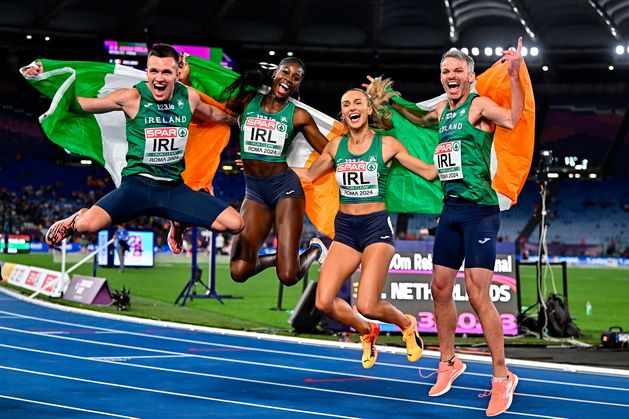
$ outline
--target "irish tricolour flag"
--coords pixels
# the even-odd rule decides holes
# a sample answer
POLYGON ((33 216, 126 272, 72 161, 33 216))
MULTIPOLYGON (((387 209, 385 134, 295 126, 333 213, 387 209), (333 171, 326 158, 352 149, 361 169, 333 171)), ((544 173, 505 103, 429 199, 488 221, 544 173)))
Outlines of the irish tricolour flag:
MULTIPOLYGON (((517 198, 529 174, 534 147, 535 105, 531 81, 524 61, 522 61, 519 72, 519 77, 524 93, 524 109, 520 119, 513 130, 496 127, 491 153, 491 162, 490 171, 492 179, 492 187, 497 195, 501 210, 507 210, 517 202, 517 198)), ((386 133, 397 138, 404 143, 412 154, 428 162, 432 162, 432 155, 438 143, 437 125, 431 132, 414 124, 391 108, 394 120, 394 128, 386 133)), ((506 64, 499 61, 478 76, 473 86, 473 90, 492 99, 499 105, 506 108, 511 108, 511 93, 509 76, 506 70, 506 64)), ((409 177, 411 173, 394 165, 391 172, 403 186, 398 186, 396 179, 393 187, 397 190, 404 190, 418 194, 426 190, 426 183, 409 177)), ((443 95, 417 103, 411 102, 397 96, 392 99, 402 106, 411 109, 427 112, 435 109, 437 104, 448 99, 445 93, 443 95)), ((408 203, 400 200, 393 194, 392 200, 387 199, 387 208, 394 212, 410 212, 404 210, 408 203)), ((442 204, 435 202, 435 209, 426 213, 441 213, 442 204)), ((388 184, 391 188, 391 179, 388 184)))
MULTIPOLYGON (((41 125, 48 138, 68 151, 92 158, 108 170, 115 184, 119 185, 127 151, 124 114, 118 111, 95 115, 82 112, 75 96, 100 97, 120 88, 129 88, 146 78, 145 72, 119 65, 94 62, 58 61, 41 59, 45 72, 34 78, 26 79, 40 92, 51 99, 51 107, 40 118, 41 125)), ((525 88, 525 110, 522 120, 513 132, 497 131, 494 145, 497 169, 494 178, 494 189, 507 198, 503 205, 507 207, 515 201, 529 169, 533 146, 534 106, 532 90, 524 65, 520 74, 525 88)), ((186 169, 182 175, 186 183, 194 189, 212 190, 212 180, 220 161, 220 154, 229 139, 230 128, 221 124, 192 123, 185 155, 186 169)), ((389 174, 387 207, 394 212, 439 214, 441 210, 442 193, 439 182, 429 182, 395 164, 389 174)), ((331 172, 312 184, 305 184, 307 215, 318 231, 331 237, 334 235, 333 221, 338 207, 338 189, 334 176, 331 172)), ((191 85, 201 92, 204 101, 223 108, 215 99, 220 97, 225 87, 238 77, 237 73, 201 58, 190 56, 191 85)), ((417 127, 396 112, 393 112, 395 128, 389 133, 404 142, 411 153, 427 162, 431 162, 434 149, 438 141, 436 129, 417 127)), ((487 94, 500 104, 508 107, 510 102, 508 79, 504 66, 494 66, 478 78, 476 89, 482 94, 487 94)), ((309 167, 318 155, 300 133, 293 142, 288 162, 292 167, 309 167)), ((296 100, 296 105, 310 112, 322 133, 329 139, 343 134, 344 128, 340 122, 296 100)), ((427 109, 436 100, 417 104, 405 101, 405 105, 427 109)))
POLYGON ((48 138, 68 151, 91 158, 106 167, 117 187, 120 183, 120 174, 126 163, 125 156, 128 148, 125 138, 125 117, 122 111, 95 115, 83 113, 75 96, 100 97, 120 88, 129 88, 146 78, 146 73, 132 68, 112 64, 88 62, 65 62, 41 59, 45 72, 28 81, 43 94, 53 100, 50 107, 39 119, 43 129, 48 138))

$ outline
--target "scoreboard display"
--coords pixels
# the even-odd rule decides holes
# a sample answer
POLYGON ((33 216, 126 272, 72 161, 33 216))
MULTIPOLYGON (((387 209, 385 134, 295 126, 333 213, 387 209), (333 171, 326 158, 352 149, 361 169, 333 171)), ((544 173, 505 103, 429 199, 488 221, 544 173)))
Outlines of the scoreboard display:
MULTIPOLYGON (((114 40, 104 40, 104 46, 106 57, 106 62, 120 64, 140 69, 144 69, 146 64, 149 48, 145 42, 126 42, 114 40)), ((199 57, 214 62, 230 69, 234 69, 234 61, 225 53, 222 48, 190 45, 172 45, 178 53, 185 53, 199 57)))
POLYGON ((5 237, 4 234, 0 234, 0 252, 5 253, 13 254, 22 253, 29 253, 31 249, 31 240, 29 235, 19 234, 8 234, 8 241, 5 237))

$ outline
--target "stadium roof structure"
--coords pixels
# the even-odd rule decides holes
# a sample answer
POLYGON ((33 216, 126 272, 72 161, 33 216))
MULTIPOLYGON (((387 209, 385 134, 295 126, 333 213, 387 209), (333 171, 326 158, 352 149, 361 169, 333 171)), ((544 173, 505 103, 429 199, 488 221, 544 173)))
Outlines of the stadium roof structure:
POLYGON ((339 68, 350 66, 407 68, 411 70, 434 69, 436 59, 450 47, 478 48, 478 60, 496 60, 495 49, 513 46, 518 36, 524 36, 525 46, 538 48, 539 54, 528 61, 556 69, 568 69, 629 68, 629 0, 271 0, 186 0, 177 2, 160 0, 109 0, 105 1, 45 0, 1 1, 0 33, 49 35, 51 47, 57 38, 90 37, 137 41, 160 41, 224 47, 230 51, 238 51, 253 62, 268 58, 268 50, 284 55, 289 51, 307 59, 309 64, 339 68), (485 56, 485 49, 493 51, 491 56, 485 56))

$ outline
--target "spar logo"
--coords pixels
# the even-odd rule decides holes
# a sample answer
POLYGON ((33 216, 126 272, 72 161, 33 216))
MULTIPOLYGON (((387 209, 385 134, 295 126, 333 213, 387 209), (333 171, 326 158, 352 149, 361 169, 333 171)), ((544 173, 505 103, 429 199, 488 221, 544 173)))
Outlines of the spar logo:
POLYGON ((145 129, 145 135, 147 139, 162 138, 166 138, 185 137, 189 134, 187 128, 169 127, 164 127, 162 128, 149 128, 145 129))
POLYGON ((345 163, 340 163, 337 167, 337 172, 362 172, 367 170, 367 163, 363 162, 349 162, 345 163))
POLYGON ((453 147, 451 142, 446 142, 448 143, 442 143, 437 146, 435 150, 435 154, 446 153, 452 152, 453 151, 453 147))
MULTIPOLYGON (((247 118, 246 123, 245 121, 245 126, 249 127, 267 129, 275 130, 278 123, 274 120, 265 119, 257 118, 247 118)), ((284 129, 285 131, 285 126, 284 129)))

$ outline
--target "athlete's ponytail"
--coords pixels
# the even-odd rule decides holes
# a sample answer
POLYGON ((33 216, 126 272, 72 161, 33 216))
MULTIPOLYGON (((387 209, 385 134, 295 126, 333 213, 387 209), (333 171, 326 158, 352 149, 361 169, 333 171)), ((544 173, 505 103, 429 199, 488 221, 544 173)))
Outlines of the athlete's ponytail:
POLYGON ((283 65, 289 63, 297 63, 302 69, 302 77, 305 72, 305 65, 301 60, 295 57, 286 57, 277 65, 264 62, 259 63, 260 68, 247 71, 226 87, 221 95, 220 101, 226 101, 226 106, 236 114, 242 114, 249 103, 259 90, 260 92, 263 86, 274 78, 277 70, 283 65))
POLYGON ((387 130, 393 128, 393 123, 391 120, 392 114, 389 103, 392 97, 396 96, 400 96, 400 93, 392 89, 393 80, 389 79, 383 79, 377 78, 367 87, 366 94, 374 110, 371 116, 372 123, 370 125, 374 128, 387 130))
POLYGON ((269 70, 260 68, 246 71, 233 82, 225 88, 221 96, 221 101, 226 101, 226 107, 236 114, 242 114, 249 103, 264 84, 269 78, 271 74, 269 70))

